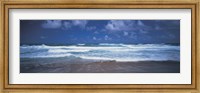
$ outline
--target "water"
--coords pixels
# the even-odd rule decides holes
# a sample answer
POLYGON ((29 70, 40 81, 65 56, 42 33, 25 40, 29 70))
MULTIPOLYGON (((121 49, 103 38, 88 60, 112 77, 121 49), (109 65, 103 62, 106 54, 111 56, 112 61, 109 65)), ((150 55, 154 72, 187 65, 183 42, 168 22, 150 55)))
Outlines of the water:
POLYGON ((58 46, 38 45, 24 45, 20 46, 20 58, 49 58, 72 57, 86 59, 108 60, 125 61, 169 61, 167 60, 176 61, 180 61, 180 47, 179 45, 161 44, 110 44, 103 43, 99 44, 95 44, 91 45, 83 44, 72 45, 64 46, 58 46))

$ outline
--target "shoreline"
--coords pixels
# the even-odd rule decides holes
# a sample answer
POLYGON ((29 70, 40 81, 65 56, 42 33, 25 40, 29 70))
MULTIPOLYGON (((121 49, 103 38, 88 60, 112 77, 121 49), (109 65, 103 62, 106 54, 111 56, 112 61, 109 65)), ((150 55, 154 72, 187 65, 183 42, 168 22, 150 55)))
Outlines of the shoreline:
POLYGON ((93 60, 77 59, 57 58, 36 58, 38 59, 30 58, 21 58, 20 61, 20 73, 180 73, 180 62, 178 61, 131 61, 123 62, 112 60, 103 60, 105 61, 99 60, 93 60))

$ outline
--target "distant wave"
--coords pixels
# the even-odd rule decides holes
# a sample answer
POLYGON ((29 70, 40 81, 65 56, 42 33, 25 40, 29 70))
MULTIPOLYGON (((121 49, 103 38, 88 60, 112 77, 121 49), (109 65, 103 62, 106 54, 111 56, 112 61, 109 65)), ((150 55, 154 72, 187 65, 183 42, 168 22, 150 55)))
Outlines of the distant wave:
POLYGON ((79 45, 86 45, 84 44, 76 44, 79 45))
POLYGON ((157 61, 162 61, 169 60, 176 61, 180 61, 180 46, 176 46, 167 44, 113 44, 101 43, 103 44, 89 45, 85 44, 81 44, 65 46, 57 46, 39 45, 24 45, 20 46, 20 58, 48 58, 67 57, 74 57, 86 59, 90 59, 107 60, 126 61, 144 61, 148 60, 157 61))

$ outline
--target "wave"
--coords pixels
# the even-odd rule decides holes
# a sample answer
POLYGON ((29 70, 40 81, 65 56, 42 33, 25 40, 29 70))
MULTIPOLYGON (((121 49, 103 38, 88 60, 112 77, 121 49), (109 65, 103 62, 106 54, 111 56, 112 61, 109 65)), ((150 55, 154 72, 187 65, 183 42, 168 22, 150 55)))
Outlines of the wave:
POLYGON ((86 44, 78 44, 76 45, 84 46, 86 44))
POLYGON ((37 45, 28 45, 20 46, 20 58, 48 58, 67 57, 74 57, 86 59, 90 59, 107 60, 126 61, 143 61, 148 60, 163 61, 167 60, 180 61, 180 46, 177 46, 165 44, 113 44, 101 43, 103 44, 91 45, 82 44, 77 45, 59 46, 37 45))

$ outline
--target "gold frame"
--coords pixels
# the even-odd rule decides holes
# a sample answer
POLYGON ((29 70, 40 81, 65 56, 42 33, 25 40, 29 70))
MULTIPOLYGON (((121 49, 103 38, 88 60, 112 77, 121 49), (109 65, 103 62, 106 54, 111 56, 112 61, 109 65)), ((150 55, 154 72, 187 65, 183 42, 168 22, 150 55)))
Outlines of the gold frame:
POLYGON ((199 79, 199 75, 200 73, 199 68, 200 65, 198 55, 199 57, 199 43, 197 42, 200 38, 199 34, 199 2, 198 0, 192 1, 175 1, 177 2, 169 1, 165 1, 161 2, 157 1, 147 1, 143 2, 133 1, 112 1, 83 1, 85 2, 77 1, 67 1, 63 2, 59 1, 58 2, 46 1, 36 1, 32 0, 28 2, 26 1, 15 1, 17 2, 4 0, 0 2, 1 4, 1 21, 1 26, 2 28, 0 34, 1 37, 0 42, 0 49, 1 49, 0 53, 2 54, 0 63, 1 73, 0 72, 2 82, 0 87, 2 92, 12 92, 37 92, 41 91, 46 92, 51 92, 51 90, 59 92, 81 92, 88 93, 93 92, 91 93, 98 92, 105 92, 110 93, 114 92, 118 93, 131 92, 152 92, 157 93, 162 92, 191 93, 200 93, 199 88, 200 90, 199 83, 200 85, 199 79), (118 85, 120 84, 112 85, 106 84, 100 85, 90 84, 84 85, 78 84, 80 85, 71 85, 67 84, 63 85, 56 85, 52 84, 46 85, 42 85, 38 84, 34 85, 29 84, 24 85, 14 84, 9 84, 8 75, 8 63, 9 65, 8 59, 9 55, 8 54, 8 35, 9 31, 8 27, 9 27, 8 23, 9 17, 9 9, 13 9, 14 8, 24 9, 27 8, 32 8, 36 9, 49 8, 53 9, 54 8, 90 8, 117 8, 115 9, 121 8, 125 9, 138 8, 150 8, 157 9, 155 8, 164 9, 178 9, 176 8, 182 9, 186 8, 192 10, 192 84, 166 84, 162 85, 156 84, 157 85, 150 84, 146 85, 138 84, 133 84, 129 85, 124 84, 118 85))

